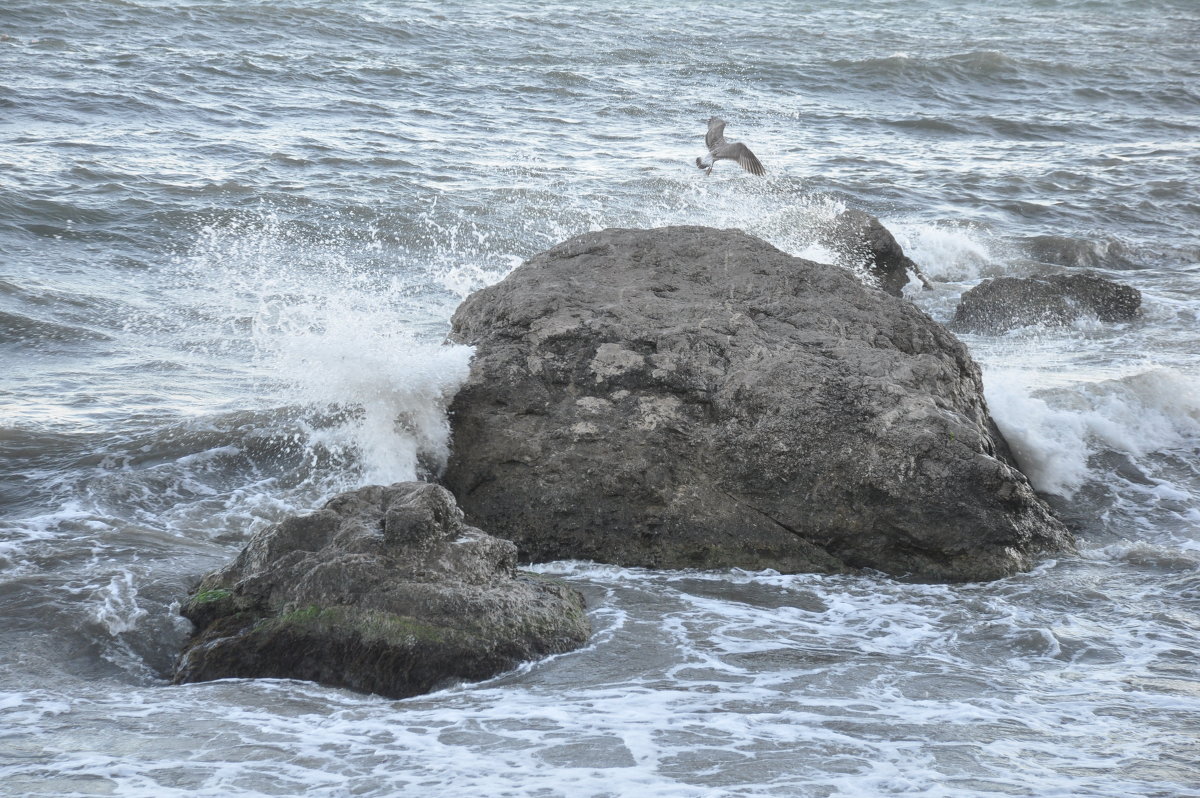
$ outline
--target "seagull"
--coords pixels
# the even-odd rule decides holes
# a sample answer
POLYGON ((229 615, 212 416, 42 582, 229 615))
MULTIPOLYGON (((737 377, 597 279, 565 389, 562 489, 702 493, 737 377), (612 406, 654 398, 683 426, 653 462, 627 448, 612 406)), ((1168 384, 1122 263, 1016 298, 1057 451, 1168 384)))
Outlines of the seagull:
POLYGON ((706 175, 711 173, 715 161, 723 159, 733 159, 748 172, 760 176, 765 174, 765 169, 757 158, 745 144, 740 142, 730 143, 724 137, 725 120, 715 117, 709 117, 705 143, 710 153, 705 159, 697 158, 696 165, 701 169, 706 170, 706 175))

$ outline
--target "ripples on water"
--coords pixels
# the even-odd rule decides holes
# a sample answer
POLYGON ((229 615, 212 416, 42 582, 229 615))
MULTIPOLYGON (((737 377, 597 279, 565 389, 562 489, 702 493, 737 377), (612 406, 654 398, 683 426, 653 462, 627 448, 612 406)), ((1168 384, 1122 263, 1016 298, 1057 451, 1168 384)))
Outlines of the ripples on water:
POLYGON ((1200 164, 1200 15, 1191 0, 1034 0, 993 8, 954 0, 874 1, 843 9, 762 1, 741 6, 736 20, 714 20, 711 5, 498 4, 68 0, 51 4, 9 0, 0 12, 0 554, 0 793, 164 795, 453 795, 1200 796, 1195 718, 1200 708, 1200 365, 1197 348, 1200 201, 1192 178, 1200 164), (230 559, 250 532, 348 487, 431 473, 446 456, 444 404, 466 372, 469 350, 440 345, 457 302, 539 250, 589 228, 689 224, 743 228, 792 253, 827 260, 815 233, 847 205, 876 212, 939 285, 911 298, 946 322, 963 290, 988 277, 1091 267, 1144 291, 1143 321, 964 338, 984 367, 990 405, 1036 483, 1080 532, 1084 553, 990 585, 918 586, 882 578, 634 571, 572 562, 541 566, 587 593, 598 633, 590 647, 495 679, 400 703, 288 682, 227 682, 170 689, 161 680, 187 630, 174 605, 199 574, 230 559), (693 165, 710 114, 728 118, 731 137, 748 141, 770 170, 763 181, 720 167, 706 180, 693 165))

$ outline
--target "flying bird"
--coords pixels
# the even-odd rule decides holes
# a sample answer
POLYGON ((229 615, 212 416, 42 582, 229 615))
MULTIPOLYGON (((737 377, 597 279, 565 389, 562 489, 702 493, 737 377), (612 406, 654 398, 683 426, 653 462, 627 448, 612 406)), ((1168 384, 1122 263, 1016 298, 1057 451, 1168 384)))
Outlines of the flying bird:
POLYGON ((704 141, 710 153, 704 158, 696 158, 696 165, 710 175, 715 161, 725 159, 734 160, 747 171, 756 175, 765 175, 765 170, 760 161, 743 142, 729 142, 724 138, 725 121, 715 116, 708 119, 708 129, 704 141))

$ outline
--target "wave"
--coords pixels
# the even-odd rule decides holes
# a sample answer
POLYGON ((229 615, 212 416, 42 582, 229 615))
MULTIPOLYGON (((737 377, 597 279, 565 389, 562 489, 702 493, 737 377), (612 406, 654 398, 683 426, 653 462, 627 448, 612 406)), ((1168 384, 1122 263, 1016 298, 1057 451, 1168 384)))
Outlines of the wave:
POLYGON ((928 117, 894 119, 890 118, 880 118, 876 120, 881 124, 905 130, 912 131, 917 134, 927 134, 961 136, 969 135, 972 131, 969 126, 963 124, 961 120, 952 120, 928 117))
POLYGON ((997 50, 978 50, 937 57, 925 57, 896 53, 889 56, 858 59, 838 59, 829 63, 838 72, 850 73, 859 84, 876 88, 901 81, 908 83, 915 81, 929 85, 961 86, 975 84, 1004 84, 1019 85, 1032 83, 1040 85, 1047 68, 1042 64, 1023 61, 997 50))
POLYGON ((972 225, 950 225, 904 222, 893 223, 885 219, 884 224, 890 229, 909 257, 916 261, 929 277, 936 280, 962 282, 1003 273, 1007 268, 1003 263, 1006 253, 1002 243, 982 228, 972 225))
MULTIPOLYGON (((149 746, 134 769, 118 745, 61 754, 14 768, 14 782, 81 770, 118 791, 174 795, 180 772, 211 795, 276 789, 281 779, 303 794, 492 794, 713 796, 727 794, 822 795, 832 782, 843 795, 878 795, 903 790, 950 797, 1019 792, 1032 780, 1054 794, 1153 795, 1183 787, 1188 776, 1187 735, 1168 734, 1166 742, 1137 733, 1167 705, 1186 715, 1197 703, 1183 678, 1174 692, 1141 679, 1190 661, 1186 608, 1159 592, 1127 602, 1104 572, 1070 580, 1070 565, 1046 565, 1035 575, 982 586, 905 585, 886 579, 733 572, 650 572, 567 563, 539 568, 587 592, 597 635, 589 647, 485 681, 397 702, 287 680, 235 680, 135 692, 103 684, 103 695, 86 684, 57 700, 23 689, 18 717, 23 731, 48 726, 56 736, 117 729, 117 740, 151 738, 147 717, 164 726, 183 718, 192 746, 149 746), (1144 615, 1150 603, 1156 611, 1173 607, 1180 626, 1146 632, 1144 615), (229 762, 228 747, 256 748, 272 744, 269 761, 229 762), (1137 741, 1129 754, 1113 759, 1112 737, 1137 741), (1140 764, 1157 754, 1169 762, 1146 776, 1140 764), (507 767, 493 767, 499 751, 507 767)), ((93 602, 126 592, 119 578, 104 581, 93 602)), ((118 597, 118 627, 132 606, 118 597)))
POLYGON ((985 369, 986 397, 994 417, 1024 471, 1038 490, 1071 498, 1085 483, 1107 481, 1112 475, 1095 456, 1110 451, 1131 457, 1138 474, 1154 471, 1147 457, 1158 452, 1188 449, 1200 442, 1200 380, 1173 369, 1157 368, 1118 378, 1041 391, 1030 390, 1023 373, 1007 370, 985 369))
POLYGON ((111 335, 89 328, 35 319, 21 314, 0 311, 0 345, 7 344, 25 346, 41 349, 48 343, 86 343, 112 340, 111 335))
POLYGON ((1030 259, 1048 264, 1071 267, 1115 269, 1131 269, 1143 265, 1136 261, 1134 252, 1122 242, 1114 238, 1092 240, 1053 235, 1038 235, 1015 240, 1017 245, 1030 259))

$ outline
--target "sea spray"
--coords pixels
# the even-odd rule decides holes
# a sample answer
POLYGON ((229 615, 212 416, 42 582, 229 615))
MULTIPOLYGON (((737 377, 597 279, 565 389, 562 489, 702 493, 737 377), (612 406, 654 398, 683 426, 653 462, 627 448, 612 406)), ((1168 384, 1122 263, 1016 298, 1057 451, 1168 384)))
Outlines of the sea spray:
POLYGON ((1032 373, 1013 369, 989 368, 984 375, 986 397, 994 417, 1031 482, 1040 491, 1071 497, 1085 482, 1106 477, 1093 471, 1089 459, 1098 452, 1113 451, 1141 460, 1149 454, 1194 445, 1200 437, 1200 381, 1174 370, 1162 368, 1136 372, 1125 377, 1040 389, 1031 386, 1032 373))
POLYGON ((908 256, 917 262, 931 280, 946 282, 963 282, 1010 273, 1011 266, 1002 265, 1000 261, 1007 254, 1005 245, 988 235, 983 229, 973 225, 946 226, 941 224, 911 223, 882 219, 883 223, 893 234, 908 256))
POLYGON ((444 409, 467 374, 471 349, 441 343, 437 336, 416 334, 440 310, 445 316, 458 298, 451 288, 481 282, 493 272, 463 265, 445 279, 445 306, 428 300, 429 275, 404 263, 382 266, 379 239, 334 228, 318 236, 297 231, 273 212, 204 229, 185 265, 192 276, 202 269, 210 287, 210 326, 241 334, 250 344, 246 364, 263 407, 287 408, 296 425, 298 441, 313 468, 329 467, 346 472, 341 478, 315 480, 336 489, 414 479, 438 472, 448 456, 449 430, 444 409))
POLYGON ((444 411, 458 386, 466 379, 471 352, 470 347, 429 344, 400 334, 365 331, 355 316, 349 313, 320 326, 273 340, 275 359, 272 365, 281 381, 288 385, 289 398, 308 409, 328 413, 321 417, 333 423, 305 423, 310 446, 347 454, 357 461, 359 484, 385 484, 427 476, 443 468, 449 453, 449 428, 444 411))
POLYGON ((1090 451, 1085 421, 1077 414, 1069 410, 1053 408, 1045 399, 1036 397, 1024 383, 1020 372, 989 370, 984 375, 985 393, 991 412, 1023 471, 1037 490, 1071 497, 1089 476, 1087 458, 1090 451))

